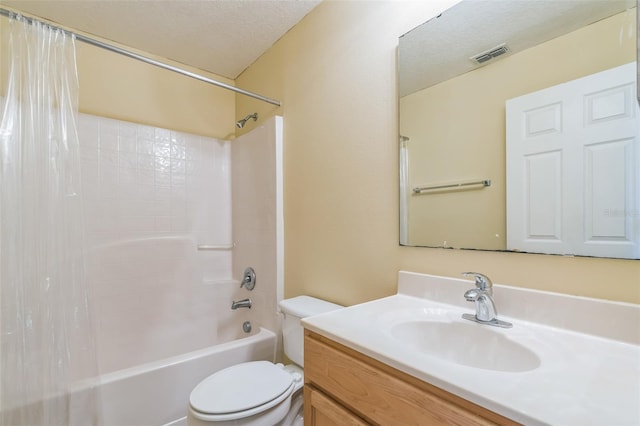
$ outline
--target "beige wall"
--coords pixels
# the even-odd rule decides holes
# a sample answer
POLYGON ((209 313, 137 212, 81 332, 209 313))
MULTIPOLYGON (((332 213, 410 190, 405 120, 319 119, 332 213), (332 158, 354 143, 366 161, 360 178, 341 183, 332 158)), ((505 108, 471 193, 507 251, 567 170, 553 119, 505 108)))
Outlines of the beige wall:
MULTIPOLYGON (((351 304, 392 294, 396 291, 397 270, 403 269, 458 277, 462 270, 477 270, 491 276, 495 282, 623 301, 640 302, 640 261, 630 261, 399 247, 398 242, 398 177, 397 160, 396 49, 398 36, 443 10, 456 0, 422 2, 328 1, 322 4, 280 40, 236 80, 237 86, 282 100, 281 108, 242 96, 235 99, 235 117, 258 111, 263 119, 278 112, 284 115, 285 161, 285 283, 287 296, 305 293, 345 304, 351 304)), ((84 112, 216 137, 226 137, 234 132, 234 94, 89 46, 81 46, 78 59, 81 90, 80 108, 84 112)), ((248 131, 256 124, 247 124, 248 131)))
POLYGON ((634 261, 400 247, 398 243, 398 178, 396 80, 396 49, 398 36, 443 10, 447 2, 324 1, 236 80, 237 86, 283 100, 280 109, 243 97, 237 99, 237 117, 257 110, 263 117, 279 111, 284 116, 285 188, 285 295, 310 294, 343 304, 351 304, 392 294, 396 291, 397 273, 400 269, 459 277, 461 271, 474 270, 486 273, 498 283, 639 303, 640 299, 640 262, 634 261))
MULTIPOLYGON (((227 139, 235 134, 235 93, 166 70, 78 41, 77 46, 77 61, 79 81, 79 107, 81 112, 128 121, 218 138, 227 139)), ((7 18, 1 17, 0 22, 2 29, 2 41, 0 45, 2 50, 2 76, 6 75, 7 63, 6 58, 7 40, 6 31, 8 22, 7 18)), ((189 69, 213 79, 232 85, 234 81, 212 74, 206 74, 199 70, 189 69)), ((154 58, 173 65, 185 67, 162 58, 154 58)), ((146 53, 140 52, 145 56, 151 56, 146 53)))
MULTIPOLYGON (((78 68, 80 88, 79 108, 82 112, 129 121, 218 138, 227 139, 235 134, 235 94, 230 91, 166 70, 98 48, 78 42, 78 68)), ((210 78, 229 84, 234 82, 216 75, 204 73, 200 70, 193 70, 210 78)))
POLYGON ((411 137, 408 144, 409 156, 410 186, 483 179, 491 179, 492 187, 414 195, 410 196, 409 223, 410 245, 442 246, 447 240, 447 246, 504 250, 506 246, 505 115, 505 100, 634 61, 636 57, 636 10, 632 9, 519 53, 509 56, 471 72, 403 97, 400 102, 400 134, 411 137), (581 50, 575 46, 590 46, 581 50), (459 122, 464 118, 464 126, 459 122))

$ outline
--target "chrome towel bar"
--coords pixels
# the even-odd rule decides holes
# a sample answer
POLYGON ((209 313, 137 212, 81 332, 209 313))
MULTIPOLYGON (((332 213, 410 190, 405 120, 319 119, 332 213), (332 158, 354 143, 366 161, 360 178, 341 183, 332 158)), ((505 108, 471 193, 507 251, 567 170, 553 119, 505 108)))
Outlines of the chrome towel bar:
POLYGON ((491 186, 491 179, 485 179, 483 180, 457 183, 437 185, 432 185, 416 187, 412 190, 415 194, 419 194, 425 191, 444 189, 457 188, 471 186, 482 185, 482 187, 486 187, 491 186))

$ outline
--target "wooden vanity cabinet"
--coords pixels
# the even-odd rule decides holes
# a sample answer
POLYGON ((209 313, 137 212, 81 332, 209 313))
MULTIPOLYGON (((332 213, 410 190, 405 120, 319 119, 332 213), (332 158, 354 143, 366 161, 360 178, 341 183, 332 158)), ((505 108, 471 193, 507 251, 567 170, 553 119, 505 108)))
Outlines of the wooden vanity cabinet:
POLYGON ((305 329, 304 356, 305 385, 304 390, 304 422, 306 426, 345 425, 383 425, 398 426, 423 425, 517 425, 513 421, 391 367, 315 333, 305 329))

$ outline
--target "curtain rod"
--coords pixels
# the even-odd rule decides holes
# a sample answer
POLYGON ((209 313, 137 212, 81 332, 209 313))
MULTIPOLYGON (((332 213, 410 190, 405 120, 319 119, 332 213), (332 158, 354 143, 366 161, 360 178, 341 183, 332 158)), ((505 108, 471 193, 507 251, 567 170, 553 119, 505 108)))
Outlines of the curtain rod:
POLYGON ((273 99, 248 91, 233 86, 201 75, 176 66, 170 65, 154 59, 142 55, 107 43, 73 31, 60 27, 33 17, 23 15, 22 13, 0 7, 0 15, 9 17, 13 14, 22 16, 30 23, 37 22, 72 35, 77 39, 88 44, 116 53, 168 70, 217 86, 221 88, 233 91, 277 106, 281 106, 280 101, 273 99))

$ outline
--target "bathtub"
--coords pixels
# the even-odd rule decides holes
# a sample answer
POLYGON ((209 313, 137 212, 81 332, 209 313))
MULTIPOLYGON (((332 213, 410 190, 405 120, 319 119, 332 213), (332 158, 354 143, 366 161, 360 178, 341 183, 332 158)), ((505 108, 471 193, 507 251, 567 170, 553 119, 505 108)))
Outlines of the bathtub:
POLYGON ((97 386, 97 392, 103 425, 108 426, 169 425, 173 426, 185 425, 190 392, 201 380, 216 371, 238 363, 257 360, 275 360, 276 338, 274 333, 261 327, 258 332, 253 335, 181 355, 109 373, 100 377, 97 386))
POLYGON ((105 426, 179 426, 187 424, 186 418, 188 410, 189 396, 194 387, 207 376, 219 370, 238 363, 259 360, 274 360, 276 345, 276 335, 267 329, 259 328, 254 334, 221 344, 102 375, 98 377, 79 381, 72 385, 68 391, 46 397, 17 407, 0 407, 0 418, 11 424, 14 419, 24 419, 20 413, 27 413, 33 423, 48 423, 42 418, 47 418, 44 412, 49 412, 44 407, 69 407, 70 418, 65 423, 71 425, 82 425, 97 424, 105 426))

